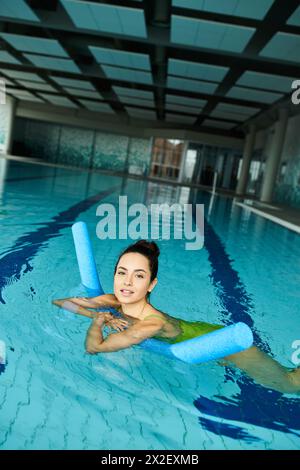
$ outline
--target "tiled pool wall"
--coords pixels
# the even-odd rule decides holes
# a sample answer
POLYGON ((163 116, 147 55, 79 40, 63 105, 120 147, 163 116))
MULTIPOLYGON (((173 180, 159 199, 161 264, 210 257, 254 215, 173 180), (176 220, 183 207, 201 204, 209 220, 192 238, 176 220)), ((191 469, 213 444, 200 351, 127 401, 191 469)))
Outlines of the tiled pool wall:
POLYGON ((300 121, 300 115, 289 118, 286 134, 282 155, 283 155, 282 162, 286 164, 284 174, 280 177, 275 190, 275 200, 280 203, 288 205, 296 208, 300 208, 300 135, 299 131, 300 121))
POLYGON ((143 175, 147 175, 149 171, 151 159, 151 150, 152 138, 144 138, 130 137, 91 129, 87 129, 26 119, 17 118, 18 135, 15 138, 20 146, 20 142, 27 156, 44 159, 45 161, 87 168, 93 168, 111 170, 127 173, 143 175))

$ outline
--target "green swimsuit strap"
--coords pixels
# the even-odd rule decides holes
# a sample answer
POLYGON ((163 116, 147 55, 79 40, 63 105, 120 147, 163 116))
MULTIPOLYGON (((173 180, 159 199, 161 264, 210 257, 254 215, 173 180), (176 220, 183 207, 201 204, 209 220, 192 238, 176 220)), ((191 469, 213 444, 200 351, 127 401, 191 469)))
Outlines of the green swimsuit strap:
POLYGON ((155 314, 149 314, 151 315, 147 315, 143 320, 145 320, 150 317, 154 317, 152 316, 160 318, 161 320, 165 320, 165 322, 168 322, 168 320, 164 319, 159 315, 155 314))

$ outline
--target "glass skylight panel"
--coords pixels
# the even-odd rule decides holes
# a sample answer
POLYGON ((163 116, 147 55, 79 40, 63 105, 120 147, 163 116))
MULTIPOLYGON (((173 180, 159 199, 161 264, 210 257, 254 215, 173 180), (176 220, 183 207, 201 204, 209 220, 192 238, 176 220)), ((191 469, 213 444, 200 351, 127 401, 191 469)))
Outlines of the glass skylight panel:
POLYGON ((217 110, 219 109, 214 109, 210 114, 211 117, 214 117, 222 119, 226 119, 236 121, 244 121, 248 119, 248 115, 240 113, 235 113, 227 111, 217 110))
POLYGON ((153 93, 149 91, 136 89, 123 87, 115 86, 111 87, 117 95, 122 96, 129 96, 142 98, 149 99, 154 99, 154 97, 153 93))
POLYGON ((10 94, 21 100, 35 101, 39 101, 41 102, 42 100, 36 97, 36 96, 29 92, 24 90, 10 90, 10 94))
POLYGON ((5 82, 6 87, 7 85, 12 86, 16 86, 13 82, 5 77, 1 74, 1 69, 0 72, 0 80, 5 82))
POLYGON ((20 96, 16 96, 14 95, 15 98, 20 100, 21 101, 25 101, 41 103, 45 103, 42 99, 35 96, 30 97, 20 96))
POLYGON ((260 56, 283 60, 284 61, 293 61, 299 63, 300 49, 300 35, 278 32, 272 38, 259 54, 260 56))
POLYGON ((3 62, 15 64, 20 64, 20 61, 18 60, 12 55, 6 51, 0 50, 0 62, 3 62))
POLYGON ((82 104, 88 109, 92 111, 101 112, 105 113, 114 114, 114 110, 106 103, 96 102, 95 101, 83 100, 77 100, 82 104))
POLYGON ((29 97, 17 96, 15 97, 21 100, 19 101, 28 101, 32 102, 45 103, 42 99, 35 96, 29 97))
POLYGON ((34 13, 24 0, 0 0, 0 16, 13 18, 31 21, 39 22, 39 19, 34 13))
POLYGON ((1 69, 1 72, 6 74, 7 75, 11 78, 16 79, 30 80, 31 81, 44 82, 44 81, 39 75, 22 71, 5 69, 1 69))
POLYGON ((16 97, 17 95, 19 96, 27 97, 31 97, 35 96, 30 92, 25 90, 20 89, 16 89, 10 92, 13 93, 16 97))
POLYGON ((274 0, 210 0, 173 0, 173 6, 221 14, 227 15, 244 17, 261 20, 263 19, 273 4, 274 0))
POLYGON ((265 103, 272 103, 280 99, 283 95, 281 94, 264 91, 252 89, 253 88, 246 88, 237 86, 233 86, 228 92, 226 96, 243 100, 254 101, 265 103))
POLYGON ((55 76, 51 76, 52 81, 53 80, 60 85, 63 86, 88 90, 95 90, 95 88, 90 82, 83 80, 79 80, 61 77, 55 76))
POLYGON ((72 60, 68 59, 54 58, 36 55, 30 54, 24 54, 25 57, 35 65, 42 68, 57 70, 74 73, 82 73, 77 66, 72 60))
POLYGON ((236 83, 238 85, 249 86, 254 88, 267 89, 275 92, 278 91, 285 93, 288 93, 291 89, 291 84, 296 78, 285 76, 275 75, 249 71, 245 71, 236 83))
POLYGON ((288 25, 296 26, 300 26, 300 5, 290 17, 287 22, 288 25))
POLYGON ((88 2, 69 0, 60 0, 65 9, 76 27, 83 29, 100 31, 101 32, 114 33, 120 35, 137 36, 145 39, 147 35, 143 8, 142 9, 133 8, 88 2))
POLYGON ((210 114, 210 116, 232 120, 242 121, 246 120, 253 115, 259 112, 260 108, 249 107, 229 104, 227 103, 219 103, 216 107, 210 114))
POLYGON ((88 90, 82 90, 75 88, 68 88, 64 87, 64 90, 68 92, 69 94, 77 96, 93 98, 98 99, 98 100, 103 98, 102 97, 98 91, 88 90))
POLYGON ((179 104, 171 103, 166 103, 166 106, 165 106, 167 110, 180 111, 185 113, 190 114, 196 115, 199 114, 202 108, 195 108, 184 106, 179 104))
POLYGON ((225 76, 229 69, 228 67, 216 66, 201 63, 191 62, 173 59, 169 59, 168 64, 168 74, 171 75, 181 76, 187 78, 192 78, 200 80, 204 80, 219 81, 223 80, 224 76, 225 76))
POLYGON ((254 28, 244 27, 223 23, 194 19, 173 15, 172 14, 171 25, 171 42, 202 48, 221 50, 239 53, 243 51, 251 38, 255 30, 254 28))
POLYGON ((30 89, 40 90, 47 91, 51 91, 56 92, 56 89, 54 88, 50 85, 46 83, 41 83, 28 81, 18 80, 18 83, 23 86, 30 89))
POLYGON ((174 76, 169 76, 167 80, 167 85, 169 88, 173 88, 185 91, 197 92, 200 93, 209 94, 213 94, 217 88, 218 84, 211 83, 198 81, 194 80, 190 80, 182 78, 172 77, 174 76))
POLYGON ((154 102, 153 100, 149 100, 138 98, 126 96, 119 97, 121 98, 119 99, 124 103, 141 106, 144 107, 149 107, 154 108, 155 106, 154 102))
POLYGON ((68 57, 68 55, 57 40, 44 38, 21 35, 6 33, 0 33, 0 37, 1 37, 11 45, 11 46, 20 51, 24 51, 32 53, 38 53, 48 55, 58 56, 63 57, 68 57))
POLYGON ((168 94, 166 96, 166 102, 169 103, 176 103, 181 104, 185 106, 198 107, 204 107, 204 106, 207 102, 206 100, 202 100, 197 98, 192 98, 183 96, 168 94))
POLYGON ((102 68, 108 78, 133 82, 137 83, 152 84, 152 75, 147 72, 129 69, 114 67, 106 65, 102 65, 102 68))
POLYGON ((119 67, 131 68, 150 71, 151 67, 149 57, 147 54, 137 53, 118 50, 112 49, 89 46, 89 48, 98 63, 112 65, 119 67))
POLYGON ((39 97, 40 96, 55 105, 62 106, 70 107, 74 108, 78 108, 78 106, 67 98, 65 97, 55 95, 44 93, 39 93, 39 97))
POLYGON ((229 103, 219 103, 216 108, 217 110, 217 108, 223 111, 235 112, 247 115, 249 116, 254 114, 261 110, 258 108, 244 106, 228 104, 229 103))

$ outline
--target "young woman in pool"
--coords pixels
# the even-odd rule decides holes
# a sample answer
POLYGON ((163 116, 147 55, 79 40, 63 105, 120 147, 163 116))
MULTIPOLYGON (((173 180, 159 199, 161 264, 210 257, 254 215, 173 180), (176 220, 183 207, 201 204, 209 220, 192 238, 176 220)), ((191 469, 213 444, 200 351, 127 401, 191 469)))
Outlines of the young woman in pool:
MULTIPOLYGON (((115 266, 114 279, 114 293, 91 298, 75 297, 53 301, 54 304, 76 313, 93 318, 92 323, 88 330, 85 343, 86 351, 91 354, 117 351, 138 344, 148 338, 152 338, 171 343, 175 343, 211 332, 224 326, 201 322, 190 322, 173 317, 153 307, 149 301, 149 297, 157 282, 158 263, 159 249, 155 242, 140 240, 127 248, 120 256, 115 266), (93 312, 88 309, 98 309, 102 307, 113 307, 121 313, 122 318, 116 318, 108 312, 93 312), (102 326, 109 326, 118 333, 110 334, 104 340, 102 332, 102 326)), ((259 349, 254 346, 247 350, 225 357, 226 362, 222 361, 222 365, 233 365, 238 367, 262 385, 284 393, 300 393, 300 368, 291 370, 284 367, 259 349)))

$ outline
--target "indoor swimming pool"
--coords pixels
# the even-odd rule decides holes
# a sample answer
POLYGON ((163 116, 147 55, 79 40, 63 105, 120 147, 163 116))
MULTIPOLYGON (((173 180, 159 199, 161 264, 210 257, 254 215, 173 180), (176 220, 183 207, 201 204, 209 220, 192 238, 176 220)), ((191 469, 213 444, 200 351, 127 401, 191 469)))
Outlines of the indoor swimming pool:
POLYGON ((235 204, 233 199, 198 190, 139 179, 0 159, 0 339, 6 343, 7 363, 0 368, 0 449, 233 449, 300 449, 300 397, 280 393, 262 386, 236 369, 221 366, 214 362, 197 365, 183 363, 136 347, 116 352, 91 356, 85 353, 84 339, 91 320, 56 308, 51 303, 52 299, 84 294, 81 289, 71 230, 72 223, 81 220, 86 222, 91 236, 97 264, 105 292, 113 292, 113 270, 119 254, 132 240, 99 240, 96 235, 96 209, 100 203, 110 203, 117 207, 120 195, 127 195, 129 205, 140 201, 147 206, 156 203, 205 204, 205 246, 199 251, 185 250, 185 240, 157 240, 160 250, 158 282, 150 302, 160 310, 187 320, 226 324, 242 321, 251 327, 257 345, 287 367, 295 367, 292 360, 294 342, 300 339, 299 319, 300 243, 299 235, 235 204))

